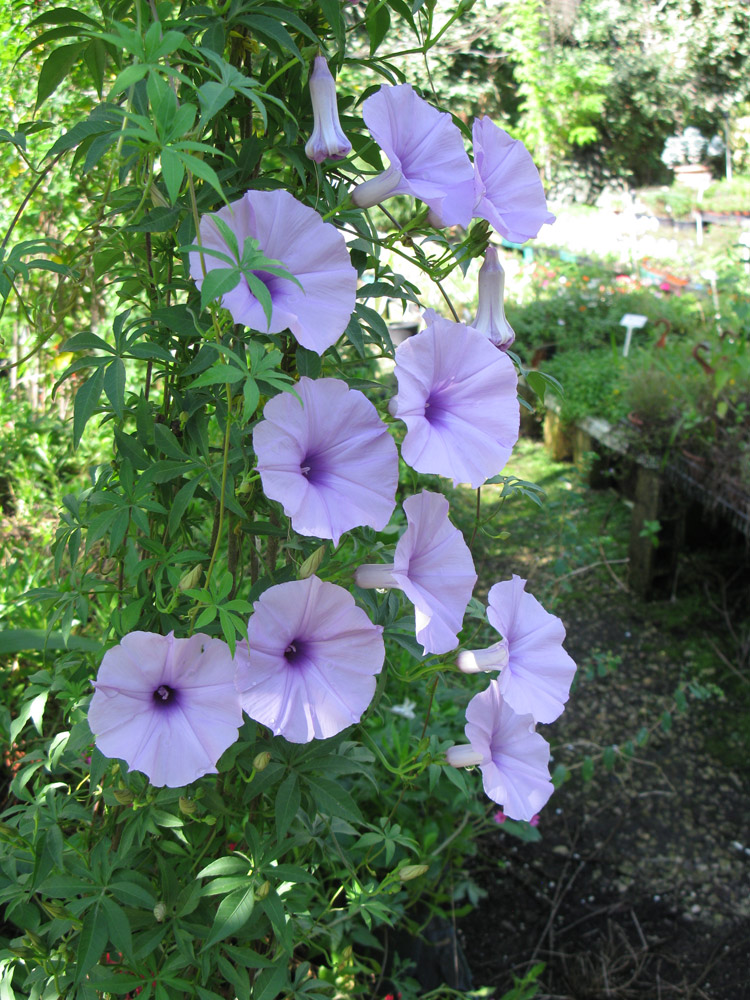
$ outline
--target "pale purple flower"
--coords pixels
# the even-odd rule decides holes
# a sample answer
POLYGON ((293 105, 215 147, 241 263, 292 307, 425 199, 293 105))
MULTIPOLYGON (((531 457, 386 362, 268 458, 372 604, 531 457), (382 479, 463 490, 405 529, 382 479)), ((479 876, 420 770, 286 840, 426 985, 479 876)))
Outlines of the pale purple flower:
POLYGON ((487 337, 494 345, 502 350, 507 350, 515 341, 515 333, 506 318, 504 310, 504 296, 505 274, 496 249, 492 246, 488 246, 478 277, 478 308, 476 318, 472 321, 471 326, 487 337))
POLYGON ((465 733, 470 745, 461 745, 449 748, 446 755, 449 764, 458 767, 477 765, 481 768, 484 790, 488 797, 501 806, 505 815, 511 819, 531 821, 548 800, 553 791, 548 768, 550 752, 548 743, 534 731, 534 721, 531 715, 517 715, 504 700, 495 679, 488 688, 471 699, 467 708, 465 733))
POLYGON ((106 756, 125 760, 130 769, 143 771, 154 786, 180 787, 208 773, 216 773, 216 763, 223 752, 237 739, 242 713, 234 682, 235 666, 229 647, 223 641, 200 634, 177 640, 172 633, 166 636, 136 630, 126 635, 119 644, 106 652, 100 666, 88 715, 88 721, 100 751, 106 756))
POLYGON ((509 706, 519 714, 530 714, 537 722, 550 723, 560 716, 568 699, 576 664, 562 647, 566 632, 560 619, 546 611, 535 597, 525 591, 525 580, 514 574, 513 579, 495 584, 489 591, 488 621, 505 638, 486 649, 461 652, 458 657, 458 668, 467 673, 495 670, 500 672, 496 681, 499 691, 509 706))
MULTIPOLYGON (((487 117, 474 120, 473 129, 474 163, 475 171, 473 216, 486 219, 499 234, 514 243, 521 243, 537 235, 542 225, 554 223, 555 218, 547 209, 542 182, 529 152, 520 140, 514 139, 487 117)), ((460 201, 462 195, 458 192, 456 196, 460 201)))
POLYGON ((401 453, 405 462, 419 472, 443 475, 476 488, 504 467, 518 438, 520 415, 517 393, 517 375, 512 361, 476 329, 435 316, 427 328, 397 347, 395 372, 398 382, 398 392, 389 406, 392 415, 404 421, 407 427, 401 453))
POLYGON ((360 207, 370 207, 395 194, 408 194, 421 200, 440 215, 446 225, 468 225, 472 207, 472 190, 458 187, 472 180, 473 172, 460 132, 448 113, 439 111, 420 97, 408 83, 395 86, 384 85, 364 102, 362 111, 365 122, 373 138, 387 156, 390 164, 386 171, 356 187, 352 193, 353 202, 360 207), (451 198, 445 201, 450 191, 451 198))
POLYGON ((456 647, 463 617, 477 579, 471 554, 459 530, 452 525, 448 517, 449 504, 444 496, 427 491, 405 499, 403 506, 409 524, 396 546, 394 564, 364 564, 355 571, 355 583, 362 588, 400 588, 415 607, 416 637, 427 653, 442 654, 456 647))
POLYGON ((327 158, 339 160, 347 156, 352 147, 341 127, 338 114, 336 88, 334 79, 323 56, 319 55, 315 58, 313 70, 309 78, 309 84, 314 121, 313 133, 305 146, 305 154, 316 163, 321 163, 327 158))
MULTIPOLYGON (((220 304, 231 313, 235 322, 262 332, 277 333, 289 328, 301 345, 321 355, 333 345, 346 328, 355 304, 357 273, 351 264, 344 237, 333 225, 323 222, 319 214, 284 190, 264 191, 250 190, 240 199, 214 213, 227 224, 237 238, 241 255, 247 237, 257 240, 260 249, 267 258, 278 260, 300 283, 265 272, 255 272, 268 289, 272 303, 270 322, 244 276, 234 288, 222 295, 220 304)), ((214 215, 206 215, 200 221, 200 245, 232 258, 233 254, 213 221, 214 215)), ((225 268, 230 265, 211 254, 192 251, 190 255, 190 272, 198 287, 202 286, 205 269, 225 268)))
POLYGON ((341 534, 356 526, 367 525, 379 530, 385 527, 395 506, 395 494, 398 478, 398 456, 395 444, 372 404, 359 390, 350 389, 343 380, 328 378, 313 380, 303 376, 294 387, 299 399, 290 393, 281 393, 269 400, 264 409, 264 419, 253 431, 253 442, 264 492, 270 498, 282 503, 295 531, 301 534, 333 539, 337 545, 341 534))
POLYGON ((341 587, 312 576, 306 579, 279 584, 266 590, 255 604, 248 628, 248 640, 237 645, 237 685, 244 710, 250 717, 291 742, 300 743, 331 737, 358 721, 372 699, 376 685, 375 676, 382 669, 385 653, 381 627, 373 625, 364 611, 356 606, 352 595, 341 587))

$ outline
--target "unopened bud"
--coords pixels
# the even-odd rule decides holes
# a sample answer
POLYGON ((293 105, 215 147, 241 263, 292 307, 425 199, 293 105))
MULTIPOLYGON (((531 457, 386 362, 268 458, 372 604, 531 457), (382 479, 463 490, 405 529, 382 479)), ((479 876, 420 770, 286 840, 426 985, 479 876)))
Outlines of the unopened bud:
POLYGON ((196 802, 185 797, 181 796, 178 801, 179 808, 182 813, 186 815, 192 815, 195 813, 197 806, 196 802))
POLYGON ((154 907, 153 912, 155 918, 157 922, 163 922, 167 914, 167 907, 165 901, 158 901, 154 907))
POLYGON ((271 759, 271 753, 268 751, 264 751, 257 754, 253 760, 253 768, 259 772, 264 770, 267 766, 271 759))
POLYGON ((126 788, 118 788, 114 790, 114 796, 119 805, 129 805, 133 803, 134 797, 132 793, 126 788))
POLYGON ((314 122, 313 132, 305 147, 305 154, 316 163, 321 163, 327 158, 339 160, 347 156, 353 147, 342 130, 338 116, 336 87, 335 82, 324 57, 319 55, 315 58, 314 67, 309 79, 310 92, 314 122))
POLYGON ((505 317, 504 306, 504 294, 505 274, 496 249, 492 246, 488 246, 478 277, 478 308, 476 317, 471 325, 489 339, 498 348, 505 350, 511 346, 515 339, 515 333, 505 317))
POLYGON ((169 203, 167 201, 155 185, 152 184, 150 191, 151 198, 153 203, 156 207, 169 207, 169 203))
POLYGON ((429 867, 430 866, 422 864, 423 865, 407 865, 399 869, 398 873, 400 881, 404 882, 412 880, 422 876, 428 871, 429 867))
POLYGON ((313 575, 321 565, 326 551, 326 545, 324 544, 316 549, 302 564, 299 569, 299 579, 306 579, 313 575))
POLYGON ((255 892, 255 897, 257 900, 261 900, 267 897, 270 891, 271 886, 269 881, 264 881, 255 892))
POLYGON ((479 765, 483 762, 484 758, 482 753, 469 744, 463 745, 455 745, 449 748, 446 752, 446 758, 449 765, 457 768, 475 766, 479 765))
POLYGON ((190 570, 183 575, 178 584, 178 589, 183 592, 196 587, 199 583, 203 573, 203 568, 201 564, 197 564, 190 570))

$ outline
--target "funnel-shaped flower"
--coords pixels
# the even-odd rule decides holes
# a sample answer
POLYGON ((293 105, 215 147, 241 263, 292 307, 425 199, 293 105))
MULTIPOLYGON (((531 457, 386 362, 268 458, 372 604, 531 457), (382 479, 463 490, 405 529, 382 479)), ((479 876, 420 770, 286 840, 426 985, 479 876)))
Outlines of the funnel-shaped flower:
POLYGON ((433 315, 431 324, 422 332, 404 342, 397 348, 395 373, 398 381, 398 394, 391 401, 390 412, 407 424, 407 432, 402 445, 402 456, 405 462, 419 472, 440 474, 476 488, 504 467, 518 438, 520 415, 516 392, 517 378, 513 362, 475 329, 433 315))
POLYGON ((299 399, 289 393, 281 393, 269 400, 264 409, 264 419, 254 429, 253 442, 264 492, 267 496, 282 503, 297 533, 338 541, 342 533, 356 526, 367 525, 379 530, 385 527, 394 508, 398 473, 398 456, 395 444, 373 406, 361 392, 350 389, 342 380, 326 378, 315 380, 304 377, 294 386, 299 399))
POLYGON ((456 647, 465 611, 477 579, 471 554, 459 530, 454 527, 448 518, 449 503, 445 497, 426 491, 406 499, 403 505, 409 525, 396 546, 394 565, 365 564, 359 567, 355 575, 355 583, 362 588, 399 588, 415 606, 416 636, 426 653, 442 654, 456 647))
POLYGON ((548 743, 534 731, 534 721, 531 715, 517 715, 503 699, 497 681, 492 681, 488 688, 471 699, 467 708, 465 732, 471 746, 462 745, 450 748, 447 752, 448 763, 458 767, 477 765, 481 767, 484 790, 488 797, 502 806, 504 813, 513 819, 530 821, 548 801, 554 789, 550 779, 548 765, 550 752, 548 743))
MULTIPOLYGON (((357 274, 351 264, 343 235, 333 225, 323 222, 319 214, 284 190, 252 191, 215 213, 235 234, 241 254, 247 237, 257 240, 260 249, 267 258, 278 260, 300 283, 261 271, 255 273, 271 294, 272 310, 269 323, 260 302, 252 292, 245 277, 232 289, 222 295, 221 305, 231 313, 235 322, 264 332, 277 333, 289 328, 301 345, 321 355, 342 335, 354 308, 357 274)), ((200 221, 200 245, 232 258, 232 252, 209 214, 200 221)), ((190 255, 190 272, 200 289, 206 271, 230 266, 212 254, 193 251, 190 255)))
POLYGON ((537 722, 548 723, 559 717, 569 696, 570 688, 576 668, 575 663, 562 646, 566 631, 560 619, 546 611, 535 597, 525 591, 525 580, 514 574, 512 579, 495 584, 489 592, 488 621, 505 639, 484 650, 468 651, 459 654, 458 667, 466 673, 499 670, 498 689, 509 706, 519 714, 531 714, 537 722))
POLYGON ((125 636, 119 644, 106 652, 99 669, 88 716, 89 725, 96 738, 96 743, 103 755, 125 760, 130 768, 144 772, 154 786, 180 787, 208 773, 215 773, 218 758, 237 739, 242 713, 234 683, 235 665, 228 646, 220 640, 199 634, 183 639, 137 631, 125 636))
POLYGON ((476 317, 470 325, 487 337, 498 348, 506 350, 512 345, 515 339, 515 333, 505 317, 504 306, 504 294, 505 274, 496 249, 490 245, 486 251, 483 264, 480 269, 478 279, 478 308, 476 317))
POLYGON ((440 112, 417 95, 409 83, 396 86, 384 85, 364 102, 362 111, 365 122, 372 136, 389 159, 391 165, 384 173, 356 187, 352 193, 353 202, 360 207, 370 207, 393 195, 406 194, 420 199, 438 213, 446 225, 468 225, 472 208, 472 166, 464 148, 461 134, 448 113, 440 112), (468 182, 469 188, 458 187, 468 182), (451 198, 445 201, 450 191, 451 198))
POLYGON ((520 243, 536 236, 544 223, 554 223, 555 217, 547 211, 545 195, 539 174, 527 149, 520 140, 514 140, 488 117, 474 120, 473 131, 474 163, 475 171, 473 216, 486 219, 499 234, 511 242, 520 243))
POLYGON ((245 712, 252 718, 293 743, 302 743, 330 737, 358 721, 372 699, 376 686, 375 675, 381 671, 385 653, 381 627, 372 624, 364 611, 355 605, 353 597, 341 587, 312 576, 304 580, 280 584, 267 589, 255 604, 248 628, 248 640, 237 645, 237 685, 245 712))
POLYGON ((324 57, 319 55, 315 58, 313 71, 309 78, 309 83, 314 122, 313 132, 305 147, 305 154, 316 163, 321 163, 327 158, 338 160, 348 155, 352 147, 340 125, 337 107, 337 99, 335 82, 324 57))

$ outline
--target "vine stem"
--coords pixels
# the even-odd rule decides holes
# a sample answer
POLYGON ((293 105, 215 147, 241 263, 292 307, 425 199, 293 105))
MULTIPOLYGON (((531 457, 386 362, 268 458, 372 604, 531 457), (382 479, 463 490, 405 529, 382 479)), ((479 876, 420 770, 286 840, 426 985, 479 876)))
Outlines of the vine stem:
POLYGON ((480 522, 481 504, 481 487, 478 487, 476 493, 477 493, 476 506, 476 513, 474 525, 471 537, 469 544, 469 548, 472 549, 480 522))
POLYGON ((219 505, 219 516, 217 534, 205 581, 205 588, 208 589, 209 584, 218 553, 221 540, 225 510, 225 497, 228 472, 228 463, 232 410, 232 399, 231 384, 226 382, 227 404, 227 414, 225 430, 221 487, 221 493, 219 505))

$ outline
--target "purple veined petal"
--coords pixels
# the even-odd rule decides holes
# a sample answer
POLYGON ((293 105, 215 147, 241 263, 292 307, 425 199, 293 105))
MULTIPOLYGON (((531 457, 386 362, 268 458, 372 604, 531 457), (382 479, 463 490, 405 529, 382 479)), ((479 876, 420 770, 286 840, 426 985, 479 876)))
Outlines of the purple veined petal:
POLYGON ((325 58, 319 55, 314 59, 314 67, 309 79, 309 84, 314 122, 313 132, 305 147, 305 154, 315 162, 321 163, 327 158, 339 160, 347 156, 352 147, 341 127, 338 115, 336 85, 325 58))
POLYGON ((143 771, 153 785, 179 787, 215 771, 219 756, 237 739, 242 713, 234 682, 235 666, 228 648, 222 641, 198 634, 188 639, 175 639, 172 632, 166 637, 144 632, 133 632, 106 653, 100 667, 88 715, 89 724, 101 752, 107 756, 123 759, 131 769, 143 771))
MULTIPOLYGON (((215 213, 233 230, 241 250, 247 237, 255 238, 267 257, 278 260, 300 283, 265 273, 258 275, 269 290, 273 307, 269 324, 260 303, 252 293, 244 276, 236 287, 222 296, 221 305, 230 311, 235 322, 264 332, 277 333, 289 328, 301 345, 321 355, 343 334, 354 308, 357 276, 350 260, 343 235, 332 225, 323 221, 319 214, 284 190, 266 191, 250 190, 241 198, 215 213)), ((201 245, 232 256, 210 214, 201 218, 200 229, 201 245)), ((229 266, 212 256, 194 251, 190 253, 190 273, 200 289, 203 279, 203 266, 208 270, 229 266)))
POLYGON ((360 566, 355 573, 355 582, 362 587, 394 586, 402 590, 415 607, 416 636, 426 653, 443 654, 458 645, 457 634, 462 627, 463 617, 477 578, 470 552, 460 532, 448 519, 449 502, 441 495, 424 491, 405 500, 403 505, 409 525, 397 543, 393 566, 368 565, 360 566))
POLYGON ((489 592, 488 621, 504 636, 508 646, 508 663, 496 681, 505 700, 518 714, 530 713, 537 722, 550 723, 560 716, 569 697, 570 688, 576 669, 575 663, 562 646, 565 635, 565 629, 560 619, 546 611, 535 597, 524 590, 526 581, 515 574, 511 580, 495 584, 489 592))
POLYGON ((440 474, 453 479, 454 483, 465 482, 476 488, 504 467, 518 438, 520 415, 517 393, 517 377, 512 361, 475 329, 437 317, 432 324, 397 347, 395 372, 399 388, 390 412, 406 423, 407 432, 402 445, 402 456, 405 462, 419 472, 440 474))
POLYGON ((497 232, 511 242, 521 243, 536 236, 543 224, 552 224, 556 219, 547 209, 545 195, 539 174, 527 149, 520 140, 514 140, 488 117, 474 120, 473 135, 475 178, 475 201, 473 215, 487 220, 497 232))
POLYGON ((356 606, 347 590, 313 576, 305 580, 289 582, 269 588, 255 604, 248 628, 248 644, 238 644, 237 685, 244 709, 250 717, 292 742, 303 743, 332 736, 358 721, 372 699, 376 686, 375 676, 382 668, 385 653, 381 627, 372 624, 364 611, 356 606))
POLYGON ((549 745, 535 730, 531 715, 517 715, 502 698, 497 681, 492 681, 487 689, 474 697, 467 706, 465 734, 471 746, 483 754, 482 773, 484 789, 489 798, 501 805, 508 816, 514 819, 529 821, 545 805, 554 790, 549 773, 549 745))
POLYGON ((408 194, 425 202, 449 224, 469 225, 472 203, 470 188, 473 181, 473 171, 459 131, 448 113, 439 111, 421 98, 408 83, 395 86, 384 85, 364 102, 362 110, 364 120, 372 136, 388 158, 390 165, 381 180, 375 178, 354 189, 352 195, 354 203, 362 207, 369 207, 395 194, 408 194), (448 199, 449 192, 455 192, 463 184, 468 184, 465 195, 455 193, 448 199))
POLYGON ((506 318, 504 308, 505 273, 495 247, 489 246, 486 251, 483 263, 478 276, 478 307, 476 316, 470 325, 490 340, 494 345, 502 350, 507 350, 515 341, 515 333, 506 318))
POLYGON ((398 475, 398 456, 395 444, 373 406, 361 392, 349 389, 344 381, 328 378, 312 380, 303 376, 294 387, 303 404, 290 393, 282 393, 269 400, 264 409, 264 420, 254 429, 253 442, 264 492, 267 496, 281 503, 295 530, 302 534, 333 539, 336 544, 343 533, 354 527, 368 525, 377 530, 384 528, 393 512, 398 475))

